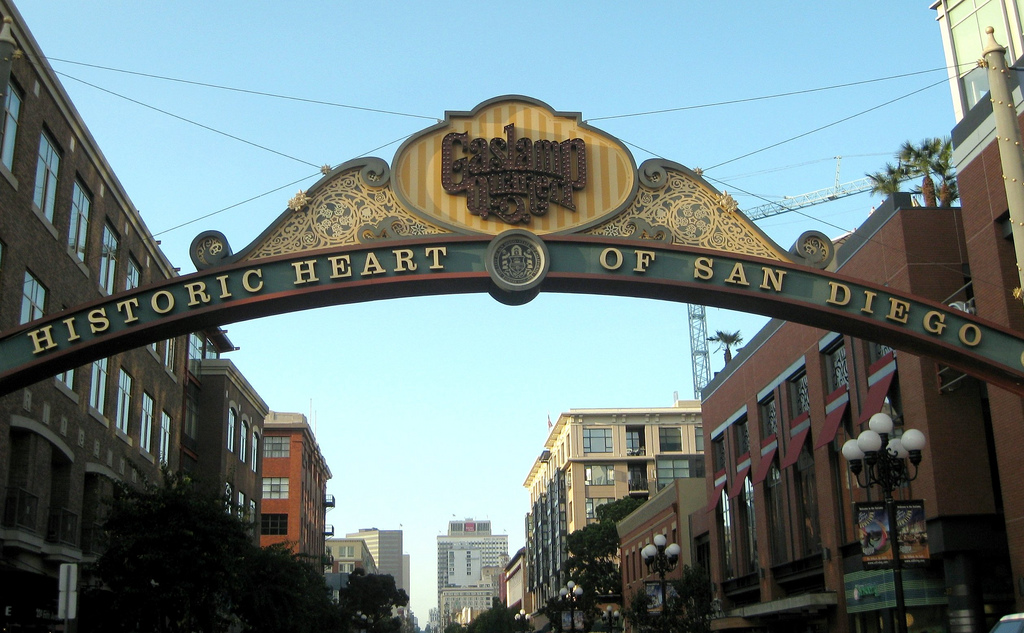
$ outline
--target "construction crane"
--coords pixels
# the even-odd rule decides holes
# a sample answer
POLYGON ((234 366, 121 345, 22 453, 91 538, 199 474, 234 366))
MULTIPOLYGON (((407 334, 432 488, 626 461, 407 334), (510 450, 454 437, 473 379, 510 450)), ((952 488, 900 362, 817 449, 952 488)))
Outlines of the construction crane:
MULTIPOLYGON (((836 156, 835 182, 834 186, 791 197, 787 196, 780 201, 772 202, 748 209, 744 213, 746 217, 754 221, 872 190, 875 184, 870 178, 863 178, 845 183, 840 183, 840 174, 841 156, 836 156)), ((710 359, 707 342, 706 310, 703 305, 688 304, 689 329, 695 398, 700 399, 702 390, 711 380, 710 359)))

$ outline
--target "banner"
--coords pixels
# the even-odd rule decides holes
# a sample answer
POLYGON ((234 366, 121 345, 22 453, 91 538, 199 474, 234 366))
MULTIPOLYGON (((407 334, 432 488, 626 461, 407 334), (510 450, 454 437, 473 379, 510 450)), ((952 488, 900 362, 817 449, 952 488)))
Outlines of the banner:
MULTIPOLYGON (((864 569, 887 569, 893 567, 893 548, 896 541, 895 535, 890 527, 889 519, 884 502, 864 502, 855 504, 857 516, 858 536, 862 551, 862 560, 864 569)), ((918 567, 927 565, 930 556, 928 542, 923 500, 909 500, 895 502, 896 521, 898 528, 901 567, 918 567)))

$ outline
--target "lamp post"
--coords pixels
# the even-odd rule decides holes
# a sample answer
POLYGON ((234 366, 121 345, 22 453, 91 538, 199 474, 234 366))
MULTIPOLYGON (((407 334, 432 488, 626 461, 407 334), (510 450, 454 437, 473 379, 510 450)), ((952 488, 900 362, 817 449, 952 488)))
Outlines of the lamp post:
POLYGON ((620 611, 615 609, 612 605, 608 605, 604 613, 602 613, 602 620, 606 625, 609 632, 614 633, 617 629, 621 629, 621 616, 620 611))
POLYGON ((360 611, 357 611, 352 617, 353 627, 357 633, 366 633, 367 627, 368 629, 369 620, 368 616, 360 611))
POLYGON ((666 612, 668 602, 666 592, 666 573, 672 571, 677 565, 681 549, 679 545, 675 543, 667 544, 667 537, 663 534, 656 534, 653 539, 653 543, 646 546, 641 550, 641 555, 649 571, 658 573, 660 581, 662 615, 666 612))
POLYGON ((516 631, 528 631, 532 630, 530 622, 531 618, 530 614, 527 614, 523 608, 515 615, 516 631))
MULTIPOLYGON (((563 609, 567 609, 569 613, 569 631, 576 630, 575 612, 578 611, 577 605, 583 594, 583 588, 569 580, 564 587, 560 589, 559 594, 562 604, 563 609)), ((582 622, 579 630, 585 630, 582 622)))
POLYGON ((906 429, 901 438, 891 437, 893 426, 892 418, 884 413, 876 413, 869 420, 869 429, 861 432, 857 439, 850 439, 842 446, 842 454, 849 463, 850 470, 862 488, 877 486, 882 490, 890 532, 890 539, 893 556, 893 575, 896 604, 896 625, 898 633, 907 633, 906 611, 901 568, 899 526, 897 520, 893 490, 916 479, 922 456, 921 452, 926 443, 926 437, 920 430, 906 429), (913 466, 913 475, 909 470, 906 463, 907 457, 913 466))

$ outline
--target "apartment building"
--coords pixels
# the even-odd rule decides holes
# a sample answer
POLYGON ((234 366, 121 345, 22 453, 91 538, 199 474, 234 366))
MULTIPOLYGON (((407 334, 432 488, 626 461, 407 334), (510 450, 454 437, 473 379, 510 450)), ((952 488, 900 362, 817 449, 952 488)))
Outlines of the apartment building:
POLYGON ((596 520, 596 509, 604 504, 628 496, 647 498, 676 479, 704 478, 704 437, 700 401, 684 400, 671 407, 615 409, 574 409, 560 415, 552 427, 542 453, 535 461, 523 485, 530 491, 531 511, 527 518, 527 587, 538 606, 554 595, 567 579, 560 577, 566 555, 566 536, 596 520))

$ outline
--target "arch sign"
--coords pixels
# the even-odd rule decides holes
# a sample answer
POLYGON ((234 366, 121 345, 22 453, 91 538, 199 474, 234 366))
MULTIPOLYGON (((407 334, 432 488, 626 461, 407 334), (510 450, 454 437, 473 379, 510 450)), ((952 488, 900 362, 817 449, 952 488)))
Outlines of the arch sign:
POLYGON ((487 292, 506 304, 524 304, 542 291, 622 295, 700 304, 751 312, 850 334, 936 359, 1024 396, 1024 341, 1017 333, 941 304, 826 271, 834 255, 833 243, 822 233, 806 232, 788 252, 773 242, 739 211, 735 201, 680 164, 652 159, 637 167, 631 153, 619 140, 583 123, 579 113, 556 112, 544 103, 522 96, 505 96, 485 102, 469 112, 448 112, 444 121, 413 136, 400 147, 391 165, 378 158, 356 159, 340 166, 290 201, 287 210, 249 246, 234 254, 222 233, 202 232, 191 244, 191 258, 199 271, 58 312, 0 335, 0 395, 60 372, 126 349, 221 324, 314 307, 427 294, 487 292))

